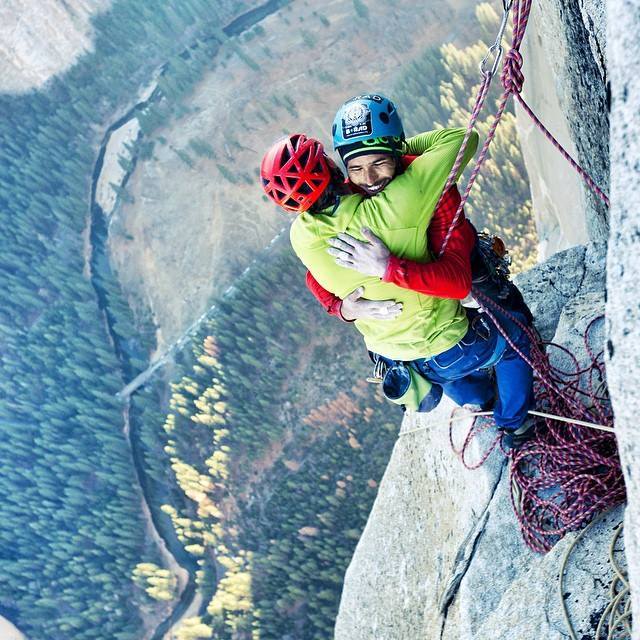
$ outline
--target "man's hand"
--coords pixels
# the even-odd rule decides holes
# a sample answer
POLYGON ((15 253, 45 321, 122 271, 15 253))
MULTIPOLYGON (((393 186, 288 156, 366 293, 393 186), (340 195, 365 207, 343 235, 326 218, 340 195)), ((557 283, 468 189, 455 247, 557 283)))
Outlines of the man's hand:
POLYGON ((335 257, 335 261, 338 265, 355 270, 365 275, 377 277, 383 277, 387 268, 390 252, 383 242, 367 228, 362 228, 361 232, 367 241, 363 242, 346 233, 341 233, 329 240, 331 247, 327 250, 329 254, 335 257))
POLYGON ((398 316, 402 310, 402 304, 391 300, 381 300, 383 301, 363 299, 364 287, 359 287, 345 297, 342 303, 340 312, 343 318, 349 321, 359 319, 370 319, 381 320, 392 319, 398 316))

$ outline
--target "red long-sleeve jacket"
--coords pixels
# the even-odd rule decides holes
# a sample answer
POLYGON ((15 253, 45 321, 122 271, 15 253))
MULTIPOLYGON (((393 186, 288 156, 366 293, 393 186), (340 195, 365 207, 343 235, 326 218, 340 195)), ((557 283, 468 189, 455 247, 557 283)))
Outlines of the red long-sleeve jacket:
MULTIPOLYGON (((425 263, 416 262, 391 255, 386 271, 382 279, 398 286, 437 297, 462 299, 467 296, 471 288, 471 274, 470 255, 476 240, 476 234, 472 226, 462 213, 458 220, 442 257, 433 262, 425 263)), ((461 199, 457 188, 454 184, 448 191, 435 211, 427 231, 428 237, 428 245, 434 253, 438 252, 445 238, 461 199)), ((322 287, 315 279, 311 273, 307 271, 306 278, 307 287, 329 314, 342 318, 340 313, 342 300, 322 287)), ((402 160, 406 168, 415 156, 405 156, 402 160)))

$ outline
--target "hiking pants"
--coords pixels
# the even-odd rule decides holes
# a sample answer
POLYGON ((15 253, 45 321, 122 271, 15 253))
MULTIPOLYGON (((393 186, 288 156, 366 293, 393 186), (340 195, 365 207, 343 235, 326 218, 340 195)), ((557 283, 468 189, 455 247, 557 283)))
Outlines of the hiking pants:
MULTIPOLYGON (((429 380, 442 386, 444 393, 458 404, 476 404, 486 407, 493 403, 494 416, 497 426, 507 430, 515 430, 521 426, 533 401, 533 373, 530 367, 506 341, 493 322, 484 314, 468 313, 470 322, 468 331, 458 343, 446 351, 431 358, 414 360, 412 365, 429 380), (494 369, 496 382, 495 387, 489 372, 490 367, 494 369)), ((500 315, 498 320, 518 349, 528 358, 530 351, 529 337, 517 324, 500 315)), ((514 314, 525 324, 525 317, 519 314, 514 314)))

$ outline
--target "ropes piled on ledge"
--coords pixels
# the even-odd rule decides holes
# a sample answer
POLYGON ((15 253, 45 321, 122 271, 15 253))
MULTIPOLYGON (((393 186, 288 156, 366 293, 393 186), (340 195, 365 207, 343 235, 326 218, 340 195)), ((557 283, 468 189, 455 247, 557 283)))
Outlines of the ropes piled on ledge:
MULTIPOLYGON (((543 419, 536 426, 536 437, 511 456, 512 501, 525 542, 535 551, 546 552, 568 531, 579 529, 599 513, 625 500, 625 487, 614 435, 580 426, 565 424, 551 419, 543 419)), ((590 362, 583 369, 573 354, 563 347, 553 344, 548 347, 562 350, 572 364, 571 371, 563 371, 551 365, 547 354, 536 348, 531 349, 538 370, 544 371, 547 381, 536 376, 534 392, 539 407, 548 408, 550 413, 602 424, 613 427, 613 417, 605 381, 603 353, 594 354, 589 343, 589 335, 595 323, 603 320, 599 318, 590 323, 585 332, 584 343, 590 362)))
MULTIPOLYGON (((511 455, 511 468, 512 503, 525 542, 532 550, 545 553, 569 531, 578 530, 600 512, 625 501, 625 488, 614 434, 549 418, 536 417, 535 436, 511 455)), ((594 355, 589 343, 589 335, 595 323, 603 319, 597 318, 589 324, 584 336, 585 348, 591 363, 582 368, 573 354, 559 345, 548 343, 548 347, 562 350, 572 365, 570 372, 551 366, 548 355, 534 342, 530 358, 535 377, 534 390, 538 408, 547 413, 613 427, 613 416, 605 384, 603 353, 594 355)), ((450 423, 450 442, 466 468, 475 469, 482 465, 500 442, 499 435, 477 462, 467 461, 467 449, 474 436, 493 424, 490 420, 476 418, 461 447, 455 448, 450 423)))

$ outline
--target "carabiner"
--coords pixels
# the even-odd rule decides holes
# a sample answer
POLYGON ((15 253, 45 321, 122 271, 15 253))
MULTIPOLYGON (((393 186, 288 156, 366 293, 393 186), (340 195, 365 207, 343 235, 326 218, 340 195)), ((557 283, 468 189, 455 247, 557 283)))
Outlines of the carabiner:
POLYGON ((494 43, 488 50, 480 65, 480 71, 483 76, 491 78, 496 72, 503 54, 503 49, 502 44, 494 43), (495 60, 494 60, 490 71, 487 71, 486 64, 493 54, 495 54, 495 60))

